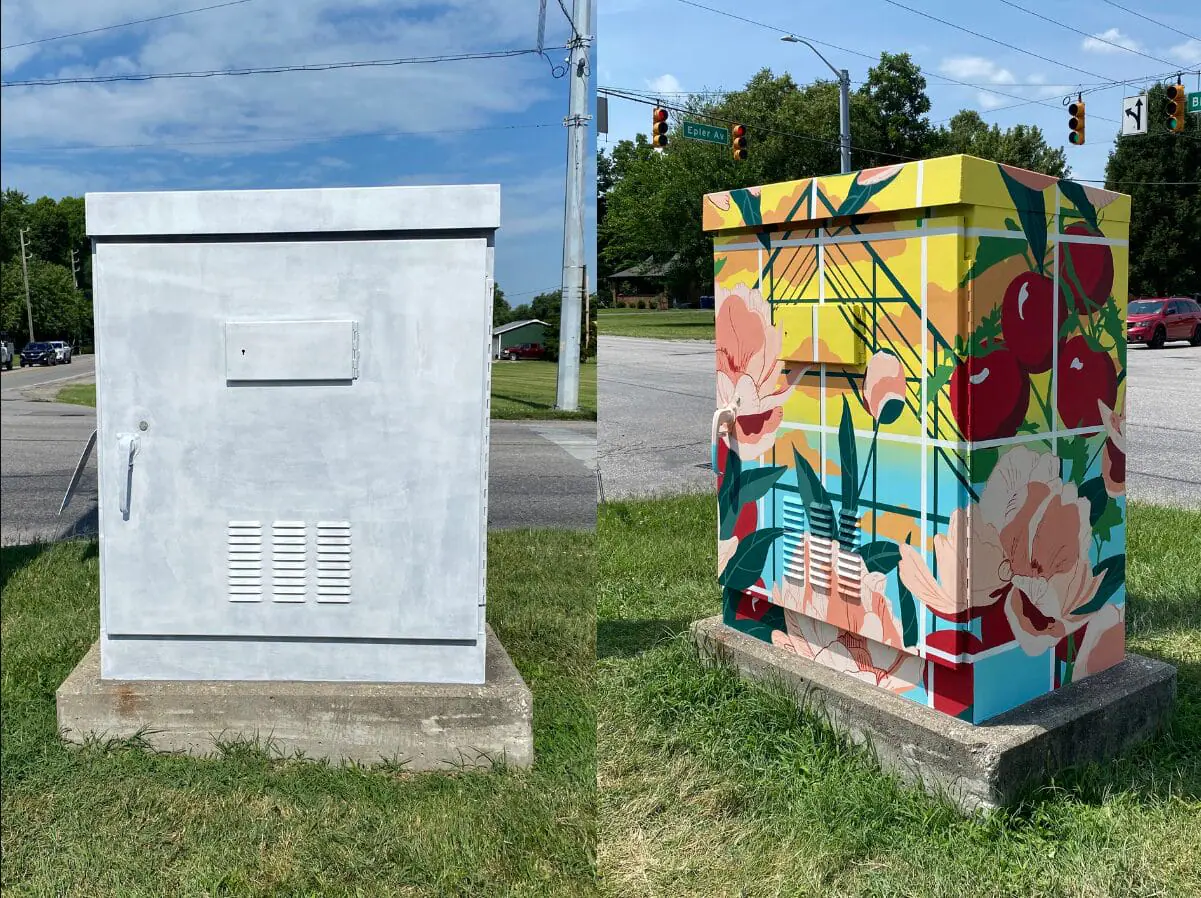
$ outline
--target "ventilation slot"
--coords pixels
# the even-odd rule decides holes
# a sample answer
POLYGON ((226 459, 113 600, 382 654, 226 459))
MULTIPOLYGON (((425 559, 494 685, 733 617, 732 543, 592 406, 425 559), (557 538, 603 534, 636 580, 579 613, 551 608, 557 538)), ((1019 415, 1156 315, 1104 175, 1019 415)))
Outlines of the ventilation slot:
POLYGON ((345 603, 350 601, 351 553, 351 531, 349 522, 318 522, 317 527, 317 601, 329 603, 345 603))
POLYGON ((272 524, 272 564, 273 572, 272 597, 274 602, 303 603, 306 599, 307 534, 305 522, 293 522, 277 521, 272 524))
POLYGON ((784 543, 785 547, 784 576, 799 585, 804 585, 805 579, 804 551, 805 521, 804 505, 797 499, 785 495, 782 500, 782 525, 784 529, 784 543))
POLYGON ((227 570, 229 600, 233 602, 258 602, 262 600, 262 525, 257 521, 230 521, 227 526, 227 570))

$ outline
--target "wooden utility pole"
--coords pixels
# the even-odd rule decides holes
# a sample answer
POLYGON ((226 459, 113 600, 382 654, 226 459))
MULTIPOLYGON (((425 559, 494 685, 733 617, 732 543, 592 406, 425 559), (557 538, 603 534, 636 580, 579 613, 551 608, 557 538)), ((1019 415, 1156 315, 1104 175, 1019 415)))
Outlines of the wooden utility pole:
POLYGON ((35 338, 34 334, 31 302, 27 266, 27 257, 25 245, 25 229, 20 229, 19 233, 22 265, 26 303, 28 328, 29 332, 29 342, 34 342, 35 338))

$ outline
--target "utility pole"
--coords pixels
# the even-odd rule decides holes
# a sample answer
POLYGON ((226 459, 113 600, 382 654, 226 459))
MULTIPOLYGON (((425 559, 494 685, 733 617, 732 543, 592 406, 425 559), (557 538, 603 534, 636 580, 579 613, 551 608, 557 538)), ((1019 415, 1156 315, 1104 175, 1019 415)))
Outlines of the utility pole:
POLYGON ((29 342, 35 342, 28 276, 27 265, 27 257, 25 245, 25 229, 20 229, 19 234, 23 275, 27 314, 27 319, 29 334, 29 342))
POLYGON ((568 130, 568 151, 566 175, 560 332, 556 408, 571 411, 577 410, 579 401, 581 319, 584 285, 584 197, 588 124, 592 117, 587 114, 589 71, 589 55, 592 0, 574 0, 568 74, 570 78, 568 115, 563 121, 568 130))
POLYGON ((79 286, 78 282, 77 259, 77 251, 74 249, 71 250, 71 263, 74 287, 78 292, 79 286))
POLYGON ((849 106, 850 80, 848 71, 844 69, 836 69, 810 42, 792 35, 786 35, 780 38, 785 42, 803 44, 813 51, 827 66, 835 75, 838 81, 839 89, 840 147, 841 173, 847 173, 851 171, 851 156, 849 106))

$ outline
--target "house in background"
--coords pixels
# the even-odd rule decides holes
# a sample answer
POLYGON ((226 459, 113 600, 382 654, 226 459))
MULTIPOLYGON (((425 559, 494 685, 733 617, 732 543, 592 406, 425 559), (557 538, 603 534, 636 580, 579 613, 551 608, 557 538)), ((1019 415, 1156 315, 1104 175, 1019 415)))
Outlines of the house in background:
POLYGON ((608 278, 612 292, 612 303, 614 308, 642 308, 667 309, 666 276, 668 265, 656 263, 651 258, 612 274, 608 278))
POLYGON ((537 319, 528 319, 508 323, 494 328, 492 332, 492 354, 494 358, 500 358, 505 349, 527 343, 534 343, 545 346, 545 340, 547 323, 537 319))

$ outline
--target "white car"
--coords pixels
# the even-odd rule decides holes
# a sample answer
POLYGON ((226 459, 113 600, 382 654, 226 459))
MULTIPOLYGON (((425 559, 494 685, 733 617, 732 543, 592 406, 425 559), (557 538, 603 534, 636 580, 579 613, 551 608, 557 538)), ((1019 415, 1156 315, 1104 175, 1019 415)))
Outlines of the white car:
POLYGON ((54 348, 56 359, 59 363, 71 364, 72 348, 68 343, 61 341, 50 341, 50 345, 54 348))

